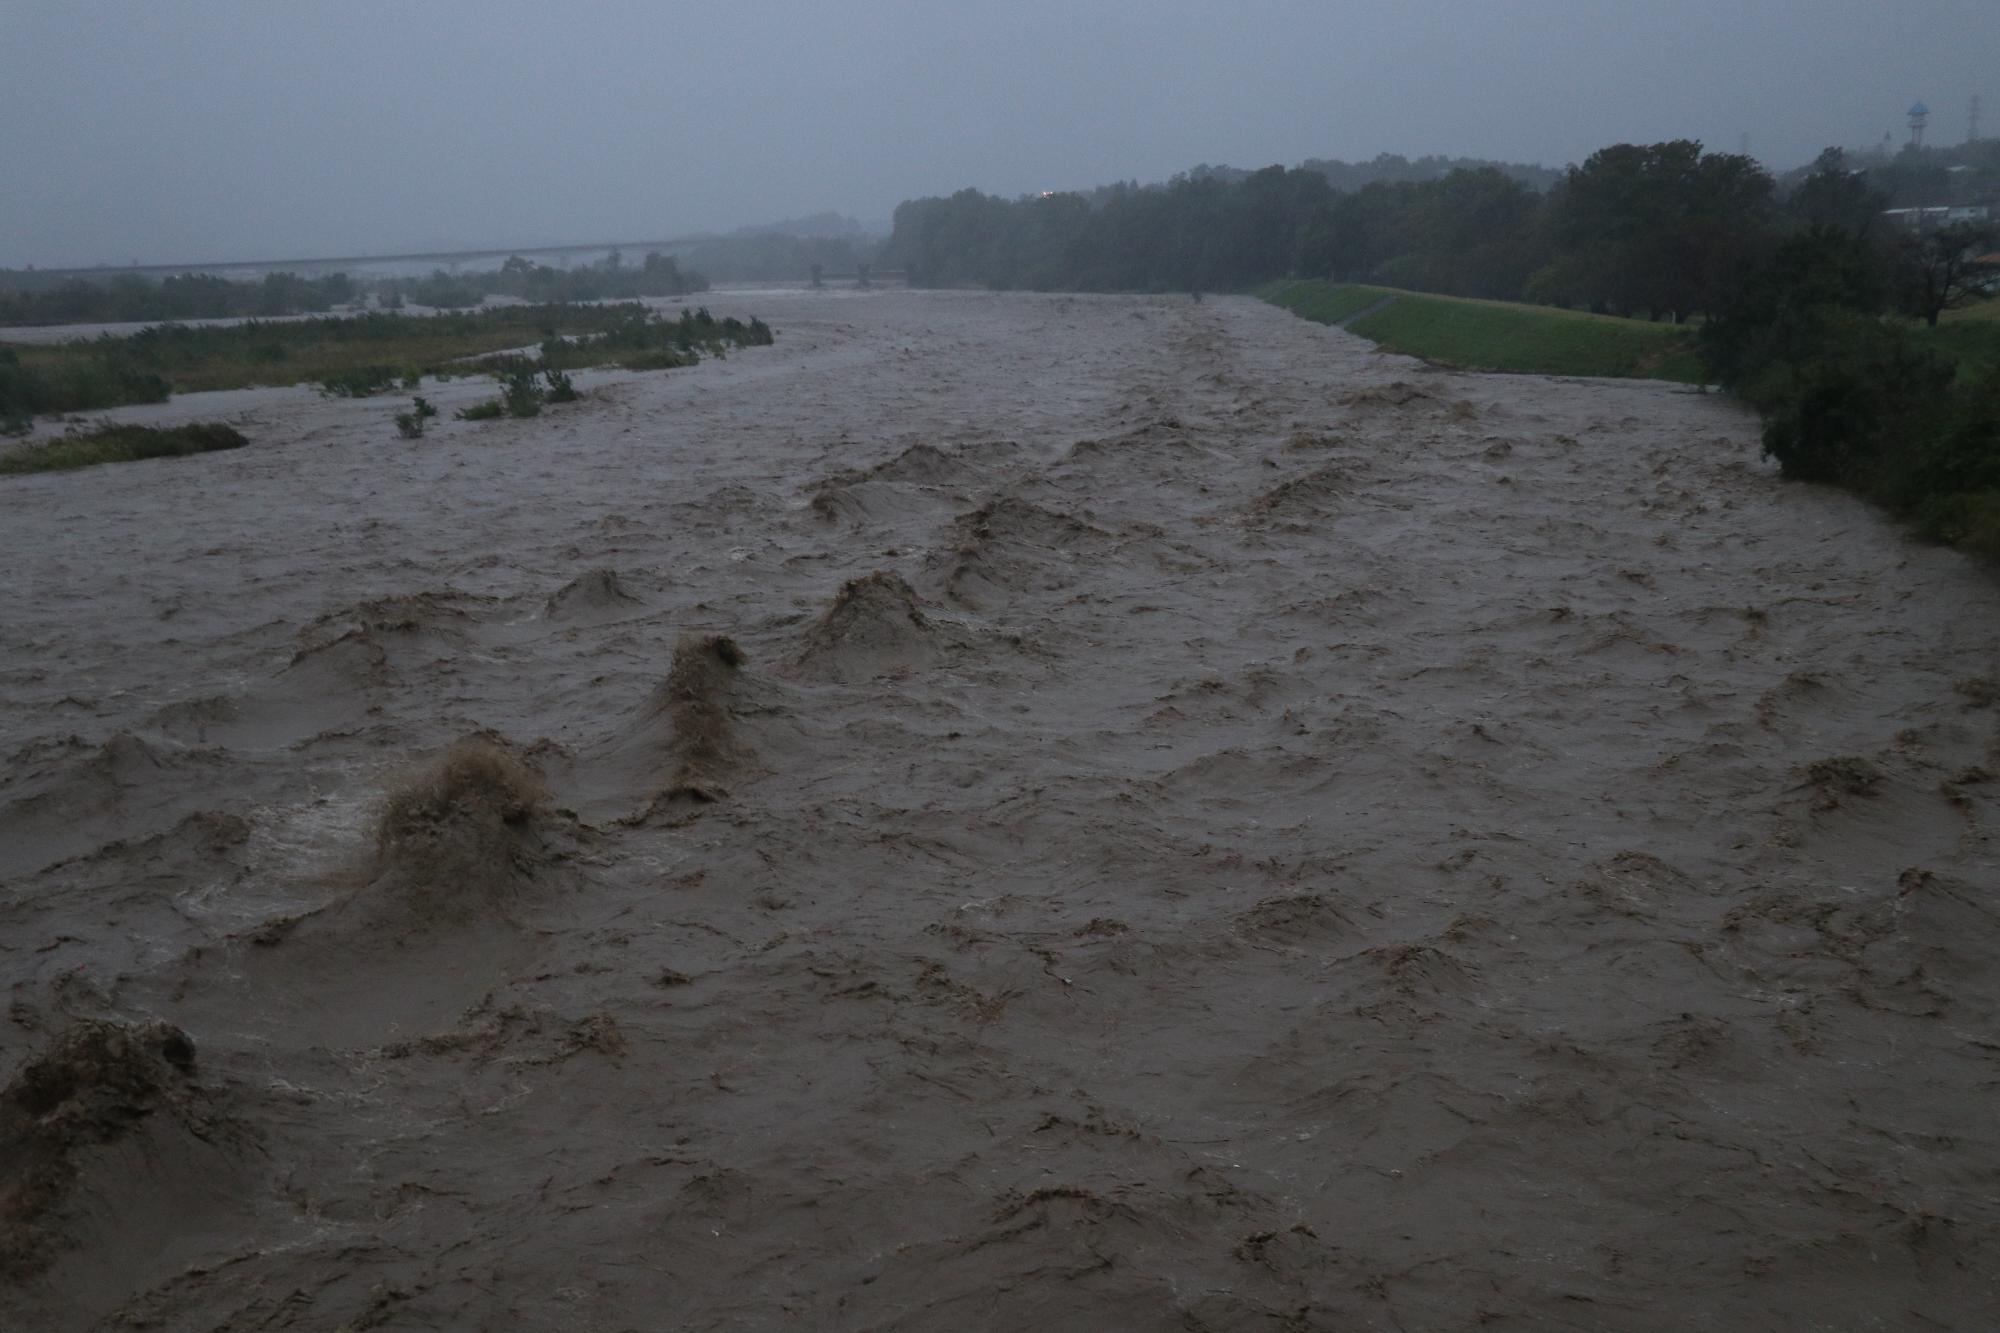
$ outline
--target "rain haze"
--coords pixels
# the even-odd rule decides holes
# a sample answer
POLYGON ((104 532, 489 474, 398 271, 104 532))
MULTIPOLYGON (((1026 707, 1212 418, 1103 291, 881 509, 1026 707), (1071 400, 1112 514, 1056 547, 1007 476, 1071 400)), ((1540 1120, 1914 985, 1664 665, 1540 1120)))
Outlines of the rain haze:
POLYGON ((1433 153, 1563 166, 1610 142, 1695 138, 1733 152, 1744 142, 1774 170, 1805 162, 1824 145, 1873 146, 1918 97, 1938 111, 1934 140, 1959 137, 1968 100, 1995 80, 1993 10, 1987 0, 1683 0, 1459 0, 1406 3, 1024 3, 987 7, 882 2, 742 5, 454 3, 292 6, 184 2, 94 5, 12 0, 0 8, 0 118, 11 128, 1 155, 0 266, 161 263, 658 238, 834 210, 880 225, 900 200, 973 186, 1001 195, 1166 177, 1203 161, 1241 166, 1433 153))
POLYGON ((1809 1329, 1995 1332, 2000 1293, 2000 136, 1994 0, 1541 0, 928 4, 0 1, 0 1330, 821 1330, 837 1333, 1661 1333, 1809 1329))

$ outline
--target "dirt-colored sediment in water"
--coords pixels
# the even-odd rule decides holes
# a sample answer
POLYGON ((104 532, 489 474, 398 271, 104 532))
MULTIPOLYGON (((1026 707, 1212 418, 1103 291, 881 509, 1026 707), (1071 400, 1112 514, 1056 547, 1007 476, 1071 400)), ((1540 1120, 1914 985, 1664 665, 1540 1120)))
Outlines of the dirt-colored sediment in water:
MULTIPOLYGON (((443 422, 420 443, 396 438, 392 403, 241 393, 248 451, 6 480, 0 688, 0 1086, 68 1090, 8 1096, 0 1128, 34 1163, 0 1168, 13 1238, 0 1327, 467 1329, 1987 1329, 2000 1302, 1996 815, 2000 815, 2000 592, 1990 571, 1908 541, 1851 498, 1773 479, 1738 408, 1673 386, 1442 374, 1254 302, 894 293, 760 298, 780 343, 668 376, 580 375, 591 397, 529 421, 443 422)), ((457 381, 430 394, 448 410, 491 389, 457 381)), ((131 416, 202 416, 191 399, 131 416)))

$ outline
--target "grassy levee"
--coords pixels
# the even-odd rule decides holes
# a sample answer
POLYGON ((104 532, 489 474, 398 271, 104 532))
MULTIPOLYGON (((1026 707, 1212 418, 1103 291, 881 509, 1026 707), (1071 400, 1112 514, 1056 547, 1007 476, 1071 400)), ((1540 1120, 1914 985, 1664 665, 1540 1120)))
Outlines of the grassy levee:
POLYGON ((1917 337, 1957 363, 1959 381, 1970 382, 2000 368, 2000 296, 1943 315, 1936 329, 1918 328, 1917 337))
POLYGON ((1353 316, 1383 296, 1391 294, 1388 289, 1370 287, 1358 284, 1334 284, 1322 280, 1292 279, 1269 284, 1256 292, 1262 299, 1281 306, 1308 320, 1328 324, 1337 324, 1353 316))
POLYGON ((1259 288, 1256 295, 1312 320, 1329 323, 1348 318, 1383 298, 1395 298, 1381 309, 1346 324, 1348 330, 1389 350, 1461 369, 1595 377, 1648 378, 1690 383, 1704 383, 1704 368, 1690 329, 1531 305, 1450 297, 1358 284, 1338 284, 1317 280, 1292 280, 1259 288))
POLYGON ((168 428, 155 428, 129 425, 109 426, 0 450, 0 476, 47 471, 70 470, 105 463, 180 456, 245 447, 247 439, 233 428, 219 423, 198 423, 168 428))

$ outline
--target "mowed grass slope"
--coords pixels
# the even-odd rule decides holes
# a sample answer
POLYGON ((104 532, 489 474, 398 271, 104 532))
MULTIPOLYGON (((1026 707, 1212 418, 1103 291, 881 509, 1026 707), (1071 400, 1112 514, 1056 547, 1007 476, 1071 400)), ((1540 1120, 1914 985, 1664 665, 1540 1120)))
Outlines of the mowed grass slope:
POLYGON ((1329 324, 1335 324, 1350 318, 1384 296, 1401 295, 1388 289, 1354 284, 1336 284, 1320 280, 1295 279, 1272 283, 1255 293, 1266 301, 1279 305, 1308 320, 1329 324))
POLYGON ((1296 279, 1259 289, 1258 296, 1318 322, 1335 323, 1389 297, 1391 303, 1344 326, 1388 350, 1463 369, 1595 377, 1652 378, 1699 384, 1706 379, 1692 329, 1530 305, 1439 296, 1366 285, 1296 279))
POLYGON ((1943 314, 1937 329, 1917 328, 1919 341, 1926 341, 1940 353, 1958 362, 1960 381, 1971 381, 2000 369, 2000 297, 1943 314))

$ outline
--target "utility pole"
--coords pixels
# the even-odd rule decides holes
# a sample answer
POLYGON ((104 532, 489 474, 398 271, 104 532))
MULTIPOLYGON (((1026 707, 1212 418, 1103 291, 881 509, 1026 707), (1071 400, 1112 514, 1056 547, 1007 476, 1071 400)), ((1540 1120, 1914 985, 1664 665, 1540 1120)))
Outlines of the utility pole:
POLYGON ((1979 95, 1974 94, 1970 100, 1966 141, 1969 144, 1978 142, 1980 138, 1980 123, 1981 101, 1979 95))

